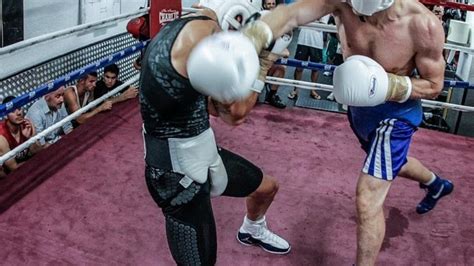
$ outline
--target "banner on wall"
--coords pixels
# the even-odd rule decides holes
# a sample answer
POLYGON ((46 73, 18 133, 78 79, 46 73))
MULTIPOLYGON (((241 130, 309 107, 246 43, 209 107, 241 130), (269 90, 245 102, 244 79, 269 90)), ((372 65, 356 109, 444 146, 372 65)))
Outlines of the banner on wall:
POLYGON ((169 22, 181 16, 182 5, 181 0, 170 0, 166 1, 160 0, 152 0, 150 8, 150 34, 152 39, 156 35, 163 26, 169 22))

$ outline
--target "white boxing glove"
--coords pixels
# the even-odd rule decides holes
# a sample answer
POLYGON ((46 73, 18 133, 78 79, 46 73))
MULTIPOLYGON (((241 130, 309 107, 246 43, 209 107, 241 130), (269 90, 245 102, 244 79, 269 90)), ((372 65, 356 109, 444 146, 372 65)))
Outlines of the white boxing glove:
POLYGON ((340 103, 352 106, 358 106, 367 107, 379 105, 389 101, 396 101, 402 103, 409 99, 412 89, 412 84, 410 78, 406 76, 400 76, 392 74, 386 72, 382 66, 372 59, 368 57, 359 55, 355 55, 350 57, 342 64, 335 69, 333 78, 335 99, 340 103))
POLYGON ((219 102, 228 103, 242 100, 248 97, 252 92, 251 88, 258 75, 259 69, 259 61, 257 53, 253 44, 247 37, 240 32, 219 32, 203 39, 191 52, 187 62, 187 72, 190 82, 194 89, 203 94, 211 97, 219 102))

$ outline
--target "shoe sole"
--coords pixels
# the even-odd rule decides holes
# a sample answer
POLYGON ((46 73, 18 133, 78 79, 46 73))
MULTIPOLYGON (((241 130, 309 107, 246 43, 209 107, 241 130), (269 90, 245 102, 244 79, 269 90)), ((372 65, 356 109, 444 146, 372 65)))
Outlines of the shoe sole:
POLYGON ((288 250, 284 252, 279 252, 271 251, 258 244, 248 243, 242 241, 238 238, 238 234, 236 237, 237 241, 243 245, 248 246, 257 246, 261 248, 265 251, 269 253, 279 255, 283 255, 288 254, 291 250, 291 245, 288 250))

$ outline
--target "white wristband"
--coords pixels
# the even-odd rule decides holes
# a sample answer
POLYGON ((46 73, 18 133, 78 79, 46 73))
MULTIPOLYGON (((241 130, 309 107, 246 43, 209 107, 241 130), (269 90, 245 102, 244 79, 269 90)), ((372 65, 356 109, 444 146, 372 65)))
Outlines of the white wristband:
POLYGON ((253 91, 258 92, 256 93, 261 93, 265 85, 265 82, 258 79, 256 79, 251 89, 253 91))

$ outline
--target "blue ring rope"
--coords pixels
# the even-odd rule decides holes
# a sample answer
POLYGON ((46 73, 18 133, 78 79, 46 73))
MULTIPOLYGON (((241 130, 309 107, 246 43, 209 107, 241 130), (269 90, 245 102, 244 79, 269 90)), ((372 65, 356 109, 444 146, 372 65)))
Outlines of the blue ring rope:
MULTIPOLYGON (((294 59, 282 58, 278 60, 277 59, 276 64, 277 64, 300 68, 315 70, 329 71, 333 71, 336 67, 335 65, 331 65, 311 62, 307 61, 302 61, 294 59)), ((466 81, 445 80, 444 82, 444 86, 446 87, 459 88, 474 89, 474 83, 464 82, 466 81)))
MULTIPOLYGON (((103 58, 95 63, 92 63, 86 66, 45 84, 43 84, 29 92, 17 97, 11 101, 5 104, 0 104, 0 116, 4 116, 9 113, 10 110, 14 110, 21 107, 38 98, 64 85, 83 76, 84 74, 89 73, 117 61, 145 48, 149 44, 149 40, 140 42, 112 55, 103 58)), ((276 61, 276 64, 313 70, 332 71, 337 67, 334 65, 324 64, 285 58, 282 58, 276 61)), ((474 89, 474 84, 464 81, 444 80, 444 87, 474 89)))
POLYGON ((94 63, 85 66, 58 78, 48 83, 43 84, 35 88, 31 91, 20 96, 5 104, 0 104, 0 116, 4 116, 11 111, 21 107, 38 98, 51 92, 64 85, 81 77, 86 74, 113 63, 141 50, 147 45, 149 41, 143 41, 128 47, 121 51, 105 57, 94 63))

